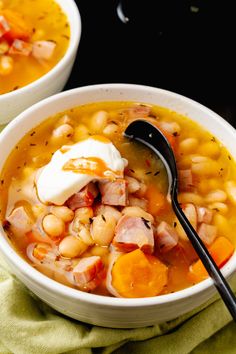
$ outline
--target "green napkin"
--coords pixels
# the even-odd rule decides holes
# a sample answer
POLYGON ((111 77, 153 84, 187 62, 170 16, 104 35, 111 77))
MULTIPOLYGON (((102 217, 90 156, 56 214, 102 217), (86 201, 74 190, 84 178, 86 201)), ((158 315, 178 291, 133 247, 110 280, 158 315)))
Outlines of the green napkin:
MULTIPOLYGON (((236 324, 232 322, 231 318, 222 301, 216 298, 194 311, 175 320, 162 324, 139 329, 112 329, 89 325, 68 318, 58 313, 38 299, 23 286, 8 270, 4 262, 0 259, 0 354, 55 354, 59 353, 78 354, 107 354, 112 353, 119 354, 123 353, 136 354, 184 354, 188 353, 197 354, 223 354, 236 354, 236 324)), ((236 292, 236 275, 230 284, 236 292)))

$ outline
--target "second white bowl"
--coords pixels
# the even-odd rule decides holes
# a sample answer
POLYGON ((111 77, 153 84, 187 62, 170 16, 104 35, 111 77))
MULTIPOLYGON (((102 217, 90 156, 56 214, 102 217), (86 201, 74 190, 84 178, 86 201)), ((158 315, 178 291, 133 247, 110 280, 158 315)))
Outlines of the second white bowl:
POLYGON ((15 117, 26 108, 43 99, 61 91, 65 85, 71 72, 75 59, 81 35, 81 20, 79 11, 74 1, 75 0, 54 0, 59 4, 68 19, 71 33, 69 45, 64 56, 50 71, 40 78, 24 87, 12 92, 0 95, 0 125, 5 124, 15 117))

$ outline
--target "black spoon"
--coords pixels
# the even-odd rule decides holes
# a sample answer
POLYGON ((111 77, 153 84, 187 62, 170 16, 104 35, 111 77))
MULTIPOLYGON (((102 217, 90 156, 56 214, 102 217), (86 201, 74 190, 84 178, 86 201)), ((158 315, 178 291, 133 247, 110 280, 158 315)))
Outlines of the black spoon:
POLYGON ((168 196, 170 197, 173 209, 176 215, 194 248, 205 267, 210 276, 213 280, 216 287, 220 295, 236 323, 236 298, 229 285, 212 258, 204 244, 184 214, 179 204, 177 195, 178 193, 178 178, 175 158, 170 144, 160 130, 152 124, 144 120, 135 120, 126 129, 124 133, 125 137, 139 141, 154 151, 161 159, 166 167, 169 183, 169 187, 168 196))

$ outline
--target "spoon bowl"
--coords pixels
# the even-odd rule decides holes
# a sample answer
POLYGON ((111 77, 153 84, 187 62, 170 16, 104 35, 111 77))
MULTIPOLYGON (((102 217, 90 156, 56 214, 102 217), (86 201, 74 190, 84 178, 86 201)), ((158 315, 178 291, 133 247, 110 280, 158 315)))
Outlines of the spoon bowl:
POLYGON ((136 140, 151 148, 162 161, 167 171, 169 185, 167 197, 171 203, 174 211, 185 232, 206 269, 209 275, 213 280, 215 286, 236 323, 236 297, 208 251, 206 247, 189 221, 182 210, 178 201, 178 175, 174 153, 168 141, 161 131, 155 126, 149 122, 141 119, 129 124, 124 133, 127 138, 136 140))

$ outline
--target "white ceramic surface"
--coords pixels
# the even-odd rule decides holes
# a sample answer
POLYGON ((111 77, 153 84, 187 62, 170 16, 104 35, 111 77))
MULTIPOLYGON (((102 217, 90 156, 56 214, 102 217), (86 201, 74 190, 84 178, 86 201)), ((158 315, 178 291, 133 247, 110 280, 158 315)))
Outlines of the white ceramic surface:
MULTIPOLYGON (((12 248, 1 226, 0 227, 1 238, 0 247, 1 253, 12 270, 24 284, 43 300, 59 311, 69 316, 82 321, 102 326, 126 328, 147 326, 173 319, 193 309, 207 301, 216 291, 211 280, 208 279, 190 288, 171 294, 149 298, 135 299, 112 298, 85 293, 62 285, 48 278, 27 264, 12 248)), ((27 132, 49 116, 72 107, 91 102, 100 101, 117 101, 128 100, 165 106, 185 115, 198 122, 219 139, 228 149, 236 160, 236 131, 224 120, 212 111, 198 103, 180 95, 165 90, 144 86, 117 84, 107 84, 84 87, 64 92, 48 98, 31 107, 14 119, 0 135, 0 171, 12 149, 27 132)), ((236 269, 236 253, 222 269, 224 276, 229 277, 236 269)))
POLYGON ((81 20, 78 8, 73 0, 55 0, 60 6, 67 17, 70 25, 71 36, 68 48, 63 58, 50 71, 40 78, 24 87, 12 92, 0 95, 0 125, 8 122, 28 107, 37 102, 61 91, 65 85, 71 72, 75 59, 81 35, 81 20))

